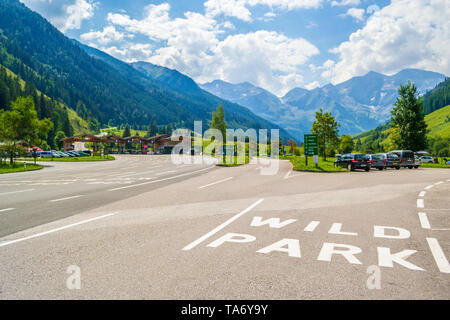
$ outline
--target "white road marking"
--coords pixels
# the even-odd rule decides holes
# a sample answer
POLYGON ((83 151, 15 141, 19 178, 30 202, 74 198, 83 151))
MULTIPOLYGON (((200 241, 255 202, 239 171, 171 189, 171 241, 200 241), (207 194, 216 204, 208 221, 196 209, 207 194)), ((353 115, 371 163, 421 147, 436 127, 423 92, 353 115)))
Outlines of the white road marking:
POLYGON ((143 183, 135 184, 127 186, 110 189, 107 191, 114 191, 129 188, 136 187, 140 186, 154 183, 168 180, 175 179, 179 177, 180 177, 193 174, 199 172, 211 169, 212 168, 214 168, 214 166, 213 166, 202 169, 178 175, 157 180, 145 182, 143 183))
POLYGON ((16 208, 8 208, 4 209, 0 209, 0 212, 4 212, 13 210, 16 208))
POLYGON ((418 214, 419 218, 422 228, 426 229, 430 229, 431 227, 426 213, 424 212, 419 212, 418 214))
POLYGON ((438 228, 436 229, 431 229, 434 231, 450 231, 450 228, 438 228))
POLYGON ((59 231, 73 227, 90 222, 101 219, 111 216, 115 215, 117 213, 109 213, 111 214, 106 214, 101 216, 85 220, 75 223, 61 227, 29 236, 26 237, 0 243, 0 247, 20 242, 27 240, 45 235, 59 231))
POLYGON ((426 193, 426 191, 421 191, 418 196, 420 197, 424 197, 426 193))
POLYGON ((432 238, 426 238, 431 251, 437 265, 441 273, 450 273, 450 266, 448 261, 444 253, 437 240, 438 239, 432 238))
POLYGON ((313 232, 320 223, 319 221, 311 221, 304 229, 304 231, 309 232, 313 232))
POLYGON ((19 193, 31 191, 36 190, 34 189, 28 189, 26 190, 14 191, 10 192, 0 193, 0 195, 6 195, 10 194, 19 193))
POLYGON ((156 173, 155 175, 157 176, 162 175, 168 173, 173 173, 177 171, 175 170, 169 170, 171 171, 167 171, 156 173))
POLYGON ((233 178, 234 177, 229 177, 224 179, 223 179, 209 184, 198 187, 198 189, 206 188, 207 187, 218 184, 222 182, 228 181, 229 180, 233 178))
POLYGON ((435 185, 429 185, 423 189, 427 190, 431 189, 431 188, 435 185))
POLYGON ((424 208, 424 199, 417 199, 417 208, 424 208))
POLYGON ((204 235, 191 243, 183 248, 182 250, 186 250, 184 251, 190 250, 199 244, 227 226, 242 216, 246 213, 250 211, 262 202, 265 199, 260 199, 254 203, 247 208, 242 211, 229 219, 220 225, 204 235))
POLYGON ((438 181, 440 182, 437 182, 433 185, 439 185, 445 182, 441 181, 438 181))
POLYGON ((68 200, 78 198, 83 196, 85 195, 78 195, 74 196, 68 197, 58 199, 50 200, 50 202, 56 202, 68 200))

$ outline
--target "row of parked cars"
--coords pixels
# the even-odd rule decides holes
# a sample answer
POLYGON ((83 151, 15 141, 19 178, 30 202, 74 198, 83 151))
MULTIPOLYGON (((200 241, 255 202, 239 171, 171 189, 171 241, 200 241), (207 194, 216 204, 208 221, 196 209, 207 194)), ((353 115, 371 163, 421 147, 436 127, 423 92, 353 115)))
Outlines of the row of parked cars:
POLYGON ((84 157, 89 156, 91 155, 91 151, 87 150, 88 151, 67 151, 65 152, 57 151, 51 150, 53 151, 40 151, 36 152, 37 157, 42 158, 54 158, 75 157, 84 157))
POLYGON ((338 156, 334 164, 335 167, 341 167, 352 171, 356 169, 362 169, 368 172, 371 168, 375 168, 379 170, 383 170, 389 168, 394 168, 398 170, 402 167, 406 167, 410 169, 419 167, 422 163, 422 158, 414 154, 414 152, 409 150, 395 150, 387 153, 369 154, 351 153, 338 156))

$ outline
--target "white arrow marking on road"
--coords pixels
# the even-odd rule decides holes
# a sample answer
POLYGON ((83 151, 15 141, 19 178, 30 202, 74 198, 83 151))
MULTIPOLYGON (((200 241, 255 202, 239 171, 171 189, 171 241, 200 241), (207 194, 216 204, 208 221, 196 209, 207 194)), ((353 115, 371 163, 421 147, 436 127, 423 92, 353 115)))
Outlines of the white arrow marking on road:
POLYGON ((16 208, 8 208, 4 209, 0 209, 0 212, 4 212, 13 210, 16 208))
POLYGON ((10 192, 0 193, 0 195, 4 195, 18 193, 26 192, 36 190, 34 189, 29 189, 25 190, 15 191, 10 192))
POLYGON ((424 208, 424 200, 422 199, 417 199, 417 208, 424 208))
POLYGON ((419 218, 422 228, 426 229, 430 229, 431 227, 429 221, 425 212, 418 212, 419 218))
POLYGON ((45 235, 59 231, 73 227, 90 222, 101 219, 111 216, 115 215, 117 213, 109 213, 111 214, 106 214, 101 216, 89 219, 75 223, 65 226, 47 231, 33 235, 26 237, 0 243, 0 247, 20 242, 27 240, 45 235))
POLYGON ((441 273, 450 273, 450 266, 448 261, 444 253, 437 240, 438 239, 432 238, 426 238, 431 251, 437 265, 441 273))
POLYGON ((426 193, 426 191, 421 191, 418 196, 420 197, 424 197, 426 193))
POLYGON ((68 200, 78 198, 83 196, 85 195, 78 195, 74 196, 68 197, 58 199, 50 200, 50 202, 56 202, 68 200))
POLYGON ((217 227, 204 235, 191 243, 183 248, 182 250, 186 250, 184 251, 190 250, 202 242, 210 237, 230 224, 242 216, 246 213, 250 211, 255 207, 261 203, 264 199, 260 199, 254 203, 222 224, 217 227))
POLYGON ((218 184, 222 182, 228 181, 229 180, 233 178, 234 177, 229 177, 224 179, 223 179, 209 184, 198 187, 198 189, 206 188, 207 187, 218 184))

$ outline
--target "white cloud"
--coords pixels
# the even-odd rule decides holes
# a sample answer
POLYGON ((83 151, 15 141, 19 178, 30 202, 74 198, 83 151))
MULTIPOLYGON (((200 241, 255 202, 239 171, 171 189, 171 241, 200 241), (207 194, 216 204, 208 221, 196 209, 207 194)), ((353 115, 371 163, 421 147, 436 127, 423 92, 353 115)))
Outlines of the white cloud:
POLYGON ((310 83, 305 86, 306 89, 311 90, 315 89, 316 88, 320 87, 320 83, 318 81, 314 81, 310 83))
POLYGON ((285 10, 291 10, 307 8, 319 8, 324 0, 209 0, 204 3, 206 14, 211 17, 213 17, 222 14, 226 16, 234 17, 247 22, 252 21, 251 12, 247 7, 251 6, 252 7, 260 5, 264 5, 273 8, 277 8, 285 10))
POLYGON ((103 45, 109 44, 111 42, 115 42, 123 40, 126 37, 131 37, 131 35, 126 35, 125 33, 119 32, 118 32, 114 26, 106 26, 108 27, 104 27, 103 31, 91 31, 87 33, 81 34, 80 38, 84 41, 95 41, 100 44, 103 45))
POLYGON ((380 11, 380 7, 378 5, 374 4, 369 6, 368 6, 366 10, 367 14, 369 14, 369 15, 378 11, 380 11))
POLYGON ((333 0, 331 3, 332 6, 354 6, 359 5, 361 1, 359 0, 341 0, 339 1, 333 0))
POLYGON ((80 29, 83 21, 93 17, 95 8, 98 4, 90 0, 60 0, 56 6, 52 0, 20 0, 33 10, 43 13, 45 17, 51 21, 60 31, 64 32, 71 29, 80 29))
MULTIPOLYGON (((296 86, 304 86, 304 79, 299 73, 303 66, 311 56, 318 54, 319 50, 307 40, 299 38, 295 39, 276 32, 262 30, 245 34, 239 34, 229 35, 222 39, 223 32, 222 28, 231 28, 231 24, 219 24, 211 17, 191 12, 186 12, 183 18, 171 18, 169 14, 171 7, 167 4, 146 6, 145 17, 141 20, 136 20, 125 14, 108 14, 108 21, 121 30, 128 33, 144 35, 157 44, 155 50, 150 53, 150 47, 146 59, 142 59, 142 50, 136 52, 140 58, 134 56, 127 46, 105 48, 107 52, 118 58, 128 61, 143 60, 178 70, 192 77, 197 81, 201 83, 218 79, 233 82, 239 82, 248 81, 280 94, 296 86)), ((100 32, 91 32, 84 37, 103 39, 104 30, 100 32)))
POLYGON ((450 49, 450 24, 448 20, 450 13, 450 7, 447 0, 412 1, 408 0, 392 0, 391 4, 372 14, 364 27, 351 34, 348 41, 342 43, 331 51, 339 56, 336 63, 323 73, 325 77, 336 83, 347 80, 351 77, 364 74, 372 70, 387 74, 391 74, 405 68, 421 68, 450 75, 450 63, 448 53, 450 49))
POLYGON ((116 46, 105 47, 97 46, 96 43, 89 43, 90 46, 95 47, 121 60, 129 62, 144 61, 149 60, 152 55, 152 46, 149 44, 135 43, 137 44, 129 44, 129 46, 122 46, 119 48, 116 46))
POLYGON ((356 8, 351 8, 349 9, 348 9, 345 15, 347 16, 351 16, 352 17, 358 21, 363 21, 364 19, 364 15, 365 11, 364 9, 356 8))

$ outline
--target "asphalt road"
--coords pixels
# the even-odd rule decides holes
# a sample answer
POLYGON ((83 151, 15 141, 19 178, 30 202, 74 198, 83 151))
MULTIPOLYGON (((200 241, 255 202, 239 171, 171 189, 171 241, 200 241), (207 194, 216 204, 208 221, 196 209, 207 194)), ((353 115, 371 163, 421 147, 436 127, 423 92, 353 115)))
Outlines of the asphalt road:
POLYGON ((232 168, 220 168, 209 165, 173 165, 168 157, 152 156, 121 156, 117 161, 105 163, 59 163, 45 170, 0 177, 0 299, 32 298, 36 299, 368 299, 450 299, 450 218, 450 171, 443 169, 425 169, 338 173, 292 173, 290 162, 282 161, 276 175, 261 175, 258 163, 232 168))

